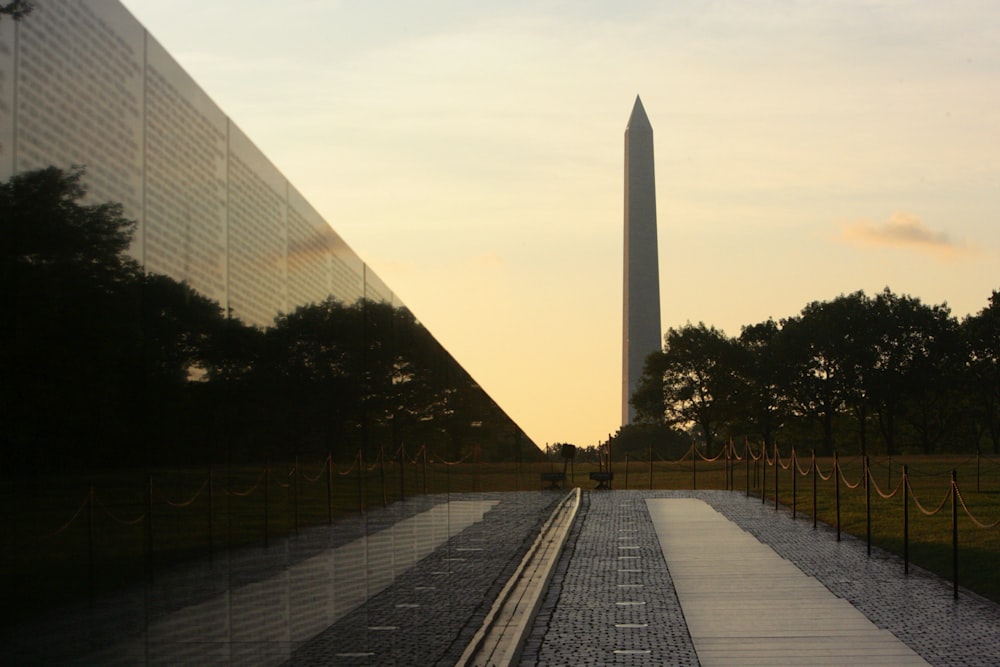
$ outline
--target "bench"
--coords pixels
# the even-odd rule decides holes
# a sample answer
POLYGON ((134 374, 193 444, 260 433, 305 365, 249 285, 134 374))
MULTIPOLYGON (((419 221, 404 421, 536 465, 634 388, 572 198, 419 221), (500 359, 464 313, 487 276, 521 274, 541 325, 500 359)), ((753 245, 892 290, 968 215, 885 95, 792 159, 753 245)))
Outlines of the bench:
POLYGON ((598 482, 598 483, 595 489, 602 489, 607 490, 611 488, 610 482, 613 481, 614 473, 610 471, 600 471, 588 473, 590 480, 598 482))
POLYGON ((541 481, 549 483, 548 489, 558 490, 562 488, 562 484, 566 478, 565 472, 543 472, 541 475, 541 481))

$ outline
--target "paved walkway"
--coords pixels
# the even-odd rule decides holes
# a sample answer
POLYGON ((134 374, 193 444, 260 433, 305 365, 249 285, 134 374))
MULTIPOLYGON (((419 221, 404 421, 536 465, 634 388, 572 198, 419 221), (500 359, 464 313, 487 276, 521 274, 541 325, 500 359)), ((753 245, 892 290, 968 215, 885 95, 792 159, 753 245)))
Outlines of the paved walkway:
POLYGON ((829 589, 699 499, 648 499, 646 503, 675 587, 701 666, 710 667, 837 665, 848 664, 869 665, 926 666, 926 662, 887 630, 880 629, 849 603, 831 593, 829 589))
MULTIPOLYGON (((823 643, 832 654, 825 661, 809 660, 818 638, 782 642, 789 664, 884 664, 876 651, 900 664, 913 664, 916 656, 932 665, 1000 665, 1000 606, 963 590, 958 601, 952 600, 952 584, 911 565, 911 575, 905 577, 901 560, 876 548, 869 559, 864 542, 846 536, 839 544, 832 530, 823 526, 813 531, 811 520, 792 520, 790 513, 731 492, 617 491, 585 494, 584 504, 521 659, 521 666, 590 665, 712 665, 719 657, 734 657, 734 664, 753 664, 765 639, 777 632, 762 625, 784 608, 816 624, 828 624, 823 643), (737 531, 743 546, 699 541, 700 533, 687 546, 707 558, 757 553, 771 552, 786 573, 799 572, 805 576, 803 587, 827 590, 838 608, 836 620, 802 605, 801 590, 790 590, 760 609, 747 608, 733 617, 739 594, 725 593, 713 607, 687 597, 686 556, 663 552, 657 533, 658 521, 648 508, 669 499, 698 498, 715 509, 714 522, 726 518, 725 531, 737 531), (863 651, 855 633, 863 631, 866 636, 889 634, 903 644, 890 649, 863 651), (716 652, 711 634, 734 635, 745 631, 743 649, 716 652)), ((763 591, 770 587, 755 570, 736 578, 721 564, 707 581, 737 583, 742 587, 763 591)), ((769 657, 757 664, 780 664, 769 657)))

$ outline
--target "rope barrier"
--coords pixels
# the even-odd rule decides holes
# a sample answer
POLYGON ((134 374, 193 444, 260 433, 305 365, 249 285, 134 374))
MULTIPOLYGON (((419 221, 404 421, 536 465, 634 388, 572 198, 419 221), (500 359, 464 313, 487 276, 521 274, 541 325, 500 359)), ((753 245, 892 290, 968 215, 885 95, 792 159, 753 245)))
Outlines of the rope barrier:
POLYGON ((356 467, 360 464, 361 456, 360 450, 355 456, 350 467, 346 471, 342 472, 338 471, 334 471, 337 475, 342 476, 347 476, 353 473, 356 467))
POLYGON ((254 484, 246 491, 242 491, 226 490, 226 494, 239 497, 245 497, 249 496, 259 488, 266 474, 262 471, 254 484))
POLYGON ((884 493, 880 488, 869 467, 869 472, 868 476, 872 486, 878 494, 880 496, 884 499, 888 500, 894 497, 901 489, 904 481, 902 477, 901 477, 894 490, 888 494, 884 493))
POLYGON ((906 483, 910 496, 920 511, 927 516, 934 516, 942 510, 951 496, 952 490, 953 489, 949 488, 941 502, 935 510, 931 511, 926 510, 920 502, 916 495, 914 493, 909 481, 908 477, 906 483))
POLYGON ((956 494, 961 505, 966 514, 973 523, 976 526, 983 529, 991 529, 1000 525, 1000 519, 991 524, 986 524, 978 520, 972 513, 967 506, 961 493, 960 489, 956 483, 955 488, 956 494))
POLYGON ((447 466, 455 466, 465 462, 474 454, 470 452, 460 459, 456 461, 451 462, 446 460, 442 458, 439 459, 439 462, 447 466))
POLYGON ((97 499, 97 505, 114 521, 122 525, 130 526, 134 526, 139 524, 146 519, 147 515, 145 511, 134 519, 123 519, 115 515, 104 503, 97 499))
POLYGON ((832 478, 834 473, 834 469, 832 467, 830 472, 826 475, 823 474, 820 467, 817 462, 816 464, 814 464, 816 472, 819 478, 823 481, 828 481, 832 478))
POLYGON ((697 453, 700 459, 705 462, 715 462, 719 460, 723 455, 725 453, 725 449, 722 449, 716 456, 712 458, 707 457, 699 451, 697 453))
POLYGON ((841 480, 847 488, 853 490, 858 488, 862 483, 864 479, 863 473, 856 484, 851 485, 844 476, 843 469, 843 464, 838 467, 839 472, 839 476, 841 480))
POLYGON ((810 475, 815 464, 814 460, 811 459, 811 465, 807 468, 803 470, 799 465, 797 456, 792 458, 795 463, 795 467, 799 475, 806 476, 810 475))
POLYGON ((730 440, 729 446, 733 459, 737 462, 742 462, 744 457, 741 457, 736 448, 730 440))
POLYGON ((206 478, 196 493, 187 501, 173 502, 165 496, 160 494, 157 494, 162 501, 167 505, 174 508, 184 508, 193 504, 207 487, 209 480, 206 478))
POLYGON ((775 459, 779 467, 783 470, 789 470, 791 463, 786 464, 782 464, 781 461, 780 452, 775 447, 775 459))
POLYGON ((326 477, 326 468, 331 457, 328 455, 323 461, 321 470, 316 476, 315 478, 310 478, 308 474, 304 471, 300 469, 300 473, 303 480, 310 484, 315 483, 326 477))
POLYGON ((59 528, 52 532, 41 536, 41 539, 46 539, 54 537, 65 531, 72 525, 87 506, 90 501, 90 495, 88 494, 79 508, 73 514, 70 519, 59 528))

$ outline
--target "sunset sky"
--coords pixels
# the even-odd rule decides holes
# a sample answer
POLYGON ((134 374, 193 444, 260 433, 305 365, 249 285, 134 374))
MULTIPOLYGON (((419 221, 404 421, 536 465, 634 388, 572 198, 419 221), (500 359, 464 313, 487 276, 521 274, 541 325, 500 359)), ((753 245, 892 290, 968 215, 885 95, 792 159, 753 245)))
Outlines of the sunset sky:
POLYGON ((123 0, 132 12, 536 443, 597 444, 620 426, 622 291, 623 133, 637 93, 654 125, 663 329, 701 321, 736 336, 744 325, 796 315, 807 303, 862 289, 872 294, 887 286, 931 304, 947 302, 958 317, 981 310, 1000 279, 1000 3, 987 1, 688 1, 504 0, 395 2, 330 0, 123 0))

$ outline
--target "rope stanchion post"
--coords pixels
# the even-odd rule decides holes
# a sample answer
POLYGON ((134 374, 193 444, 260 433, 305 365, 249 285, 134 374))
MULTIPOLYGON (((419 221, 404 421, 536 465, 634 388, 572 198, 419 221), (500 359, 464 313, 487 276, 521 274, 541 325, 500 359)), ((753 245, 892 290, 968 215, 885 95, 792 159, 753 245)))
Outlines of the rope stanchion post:
POLYGON ((981 461, 981 449, 977 446, 976 461, 976 489, 977 493, 980 493, 981 461))
POLYGON ((328 451, 328 455, 326 459, 327 495, 328 523, 332 525, 333 515, 333 464, 332 453, 328 451))
POLYGON ((153 582, 153 550, 154 546, 153 523, 153 478, 150 473, 147 477, 145 507, 146 505, 145 538, 146 566, 146 571, 147 581, 153 582))
POLYGON ((88 593, 89 602, 92 609, 93 608, 96 595, 95 566, 95 493, 92 482, 89 487, 87 506, 87 520, 88 528, 87 551, 88 593))
POLYGON ((871 503, 870 462, 869 458, 866 454, 863 458, 863 470, 865 493, 866 517, 866 532, 867 554, 870 558, 871 554, 871 545, 872 541, 871 534, 871 503))
POLYGON ((748 439, 745 439, 745 478, 746 490, 745 488, 746 497, 750 498, 750 461, 751 457, 748 439))
POLYGON ((629 456, 627 453, 625 456, 625 471, 624 480, 625 490, 628 490, 629 486, 628 480, 629 468, 629 456))
POLYGON ((834 451, 834 467, 832 476, 834 480, 835 490, 836 522, 836 541, 841 542, 841 511, 840 488, 840 476, 841 474, 839 462, 839 453, 834 451))
POLYGON ((213 485, 214 472, 213 465, 209 463, 207 489, 208 509, 208 531, 207 538, 209 559, 210 563, 214 561, 214 508, 213 485))
POLYGON ((400 494, 400 501, 405 501, 405 444, 401 442, 399 448, 399 472, 400 494))
POLYGON ((766 475, 768 463, 766 453, 766 443, 762 442, 760 450, 761 466, 760 464, 761 474, 761 505, 766 504, 766 499, 767 477, 766 475))
POLYGON ((742 460, 737 453, 735 445, 731 437, 728 444, 729 448, 729 491, 736 492, 736 465, 742 460))
POLYGON ((726 491, 733 491, 733 460, 732 456, 733 442, 731 438, 726 444, 726 491))
POLYGON ((779 455, 777 442, 774 443, 774 488, 775 511, 779 510, 779 478, 780 462, 778 456, 779 455))
POLYGON ((908 466, 904 464, 903 469, 903 480, 902 484, 903 500, 903 548, 904 570, 905 575, 909 575, 909 526, 908 495, 909 491, 908 466))
POLYGON ((695 442, 692 442, 691 450, 692 464, 692 490, 697 490, 697 474, 696 469, 697 453, 696 446, 695 442))
POLYGON ((269 508, 270 470, 269 462, 265 462, 264 479, 264 525, 263 530, 264 544, 265 548, 269 546, 269 508))
POLYGON ((813 529, 817 530, 817 519, 818 515, 817 500, 817 464, 815 450, 814 448, 811 452, 811 466, 812 488, 812 525, 813 529))
POLYGON ((422 448, 423 452, 422 463, 422 467, 423 477, 422 486, 423 494, 426 495, 427 493, 427 454, 426 443, 422 448))
POLYGON ((358 493, 359 511, 361 515, 365 515, 365 509, 364 486, 363 477, 365 466, 363 449, 359 449, 357 457, 358 463, 358 474, 357 481, 358 493))
POLYGON ((648 447, 648 486, 649 490, 653 490, 653 453, 652 446, 651 443, 648 447))
POLYGON ((958 510, 957 487, 957 471, 953 469, 951 473, 952 527, 952 549, 953 571, 953 598, 958 600, 959 594, 958 531, 958 510))
POLYGON ((795 447, 793 447, 791 451, 791 459, 792 487, 792 515, 793 519, 797 518, 797 467, 795 447))
POLYGON ((386 485, 385 462, 384 448, 380 444, 379 451, 380 481, 381 485, 382 504, 383 508, 387 507, 387 492, 386 485))
POLYGON ((300 476, 300 471, 299 458, 296 454, 294 462, 294 467, 292 471, 292 478, 290 487, 292 495, 293 525, 295 537, 299 536, 299 512, 300 476))

